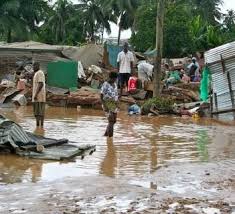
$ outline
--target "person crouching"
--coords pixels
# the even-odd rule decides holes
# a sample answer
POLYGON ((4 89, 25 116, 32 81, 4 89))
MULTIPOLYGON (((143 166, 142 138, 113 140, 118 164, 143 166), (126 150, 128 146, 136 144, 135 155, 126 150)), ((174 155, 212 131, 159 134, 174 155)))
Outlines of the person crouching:
POLYGON ((101 88, 101 100, 103 109, 107 115, 108 121, 108 123, 104 136, 111 137, 113 137, 114 124, 115 124, 117 119, 118 101, 118 90, 116 82, 118 77, 118 75, 116 72, 112 72, 109 74, 109 78, 108 81, 104 82, 101 88))

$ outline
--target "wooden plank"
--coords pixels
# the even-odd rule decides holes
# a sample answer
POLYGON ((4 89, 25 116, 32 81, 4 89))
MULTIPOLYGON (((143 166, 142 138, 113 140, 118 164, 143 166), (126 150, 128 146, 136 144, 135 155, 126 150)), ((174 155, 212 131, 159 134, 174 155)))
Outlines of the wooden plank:
POLYGON ((220 55, 221 59, 222 71, 224 73, 225 73, 226 67, 225 66, 225 62, 223 58, 222 54, 220 55))
POLYGON ((230 96, 231 98, 232 108, 235 108, 234 97, 234 93, 233 92, 231 79, 229 70, 227 73, 227 76, 228 81, 230 96))
POLYGON ((212 115, 213 111, 213 97, 211 93, 210 98, 210 115, 212 119, 213 115, 213 113, 212 115))
POLYGON ((218 104, 217 93, 214 93, 215 104, 216 110, 217 112, 218 110, 218 104))

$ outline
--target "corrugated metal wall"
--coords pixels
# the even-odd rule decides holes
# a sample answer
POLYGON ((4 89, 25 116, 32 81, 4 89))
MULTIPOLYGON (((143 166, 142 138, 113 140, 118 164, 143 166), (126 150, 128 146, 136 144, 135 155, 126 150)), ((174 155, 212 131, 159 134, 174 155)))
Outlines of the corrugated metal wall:
POLYGON ((235 100, 235 96, 234 98, 235 92, 235 42, 231 42, 233 43, 226 44, 222 46, 212 49, 205 53, 205 62, 207 63, 211 73, 212 78, 212 82, 213 92, 217 94, 217 97, 218 109, 216 109, 216 98, 214 95, 213 100, 213 109, 215 110, 221 111, 231 109, 235 107, 232 104, 231 94, 230 91, 228 77, 228 72, 230 77, 231 81, 232 88, 234 100, 235 100), (222 62, 221 58, 222 56, 223 62, 222 64, 222 62), (224 67, 223 69, 223 64, 224 62, 224 67))

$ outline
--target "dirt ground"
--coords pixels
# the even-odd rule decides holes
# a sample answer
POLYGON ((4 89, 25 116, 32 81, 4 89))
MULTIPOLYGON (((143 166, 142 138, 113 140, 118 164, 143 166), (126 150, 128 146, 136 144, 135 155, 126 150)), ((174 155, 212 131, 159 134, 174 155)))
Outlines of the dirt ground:
POLYGON ((120 179, 111 178, 100 176, 94 176, 75 178, 68 178, 48 183, 39 182, 35 184, 31 183, 18 185, 18 184, 5 185, 0 187, 0 213, 29 213, 40 214, 44 213, 51 214, 97 213, 181 213, 218 213, 235 213, 235 160, 210 163, 180 164, 160 168, 152 177, 150 183, 148 178, 146 182, 144 177, 134 182, 130 182, 124 178, 120 179))

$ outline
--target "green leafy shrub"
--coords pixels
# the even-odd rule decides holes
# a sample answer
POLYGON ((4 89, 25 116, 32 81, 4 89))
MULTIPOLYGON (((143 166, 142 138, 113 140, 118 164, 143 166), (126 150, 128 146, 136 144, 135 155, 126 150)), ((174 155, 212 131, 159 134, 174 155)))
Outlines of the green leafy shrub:
POLYGON ((166 98, 159 97, 155 98, 152 98, 146 101, 142 106, 142 114, 144 114, 145 115, 149 113, 152 106, 154 106, 159 112, 160 113, 169 113, 173 111, 173 105, 174 103, 172 99, 166 98))

